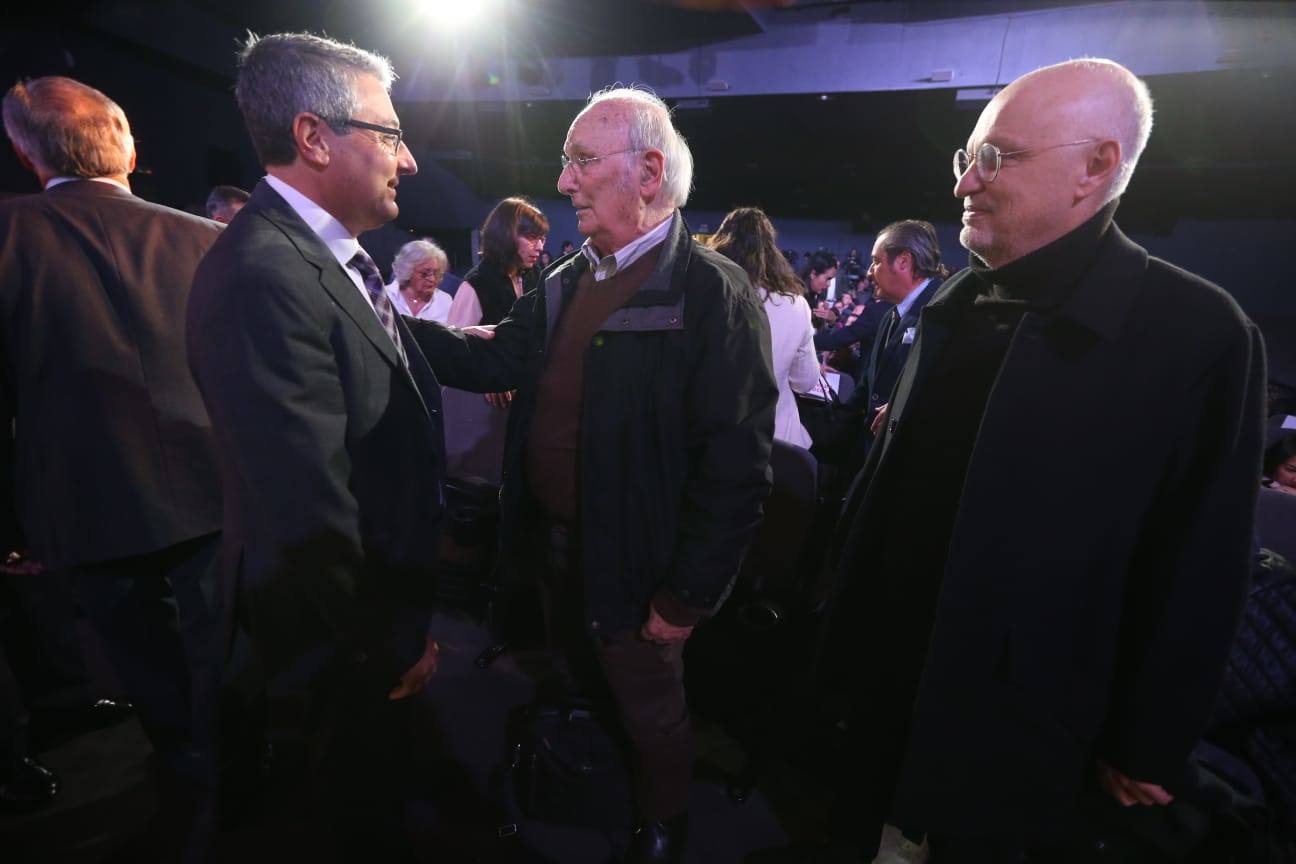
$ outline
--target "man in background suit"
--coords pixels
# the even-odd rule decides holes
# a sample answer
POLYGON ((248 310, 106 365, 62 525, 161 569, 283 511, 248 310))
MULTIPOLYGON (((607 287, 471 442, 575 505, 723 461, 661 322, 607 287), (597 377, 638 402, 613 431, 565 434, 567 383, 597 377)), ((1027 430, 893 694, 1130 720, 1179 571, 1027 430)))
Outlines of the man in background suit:
POLYGON ((933 224, 918 220, 905 220, 890 224, 880 232, 872 250, 869 274, 877 285, 879 298, 894 305, 879 327, 878 335, 873 343, 860 400, 869 425, 885 404, 904 364, 915 337, 922 309, 939 288, 948 271, 942 263, 938 239, 933 224))
POLYGON ((377 269, 355 237, 395 218, 397 184, 417 171, 388 94, 394 74, 387 60, 348 45, 306 34, 282 34, 250 39, 241 53, 235 94, 266 175, 199 268, 188 316, 189 360, 212 417, 225 486, 226 586, 232 595, 234 641, 230 668, 229 730, 241 732, 261 695, 304 694, 308 703, 301 735, 310 752, 310 791, 335 840, 321 854, 389 861, 409 858, 396 794, 398 766, 407 756, 402 698, 420 690, 436 667, 436 647, 425 635, 443 501, 445 458, 438 382, 400 316, 394 314, 377 269))
POLYGON ((129 125, 121 108, 101 92, 68 78, 47 77, 16 84, 3 99, 4 127, 22 163, 37 175, 44 192, 0 203, 0 325, 3 329, 3 421, 16 423, 14 484, 25 540, 44 567, 69 575, 102 638, 115 672, 137 707, 146 732, 181 793, 162 797, 172 803, 207 794, 211 764, 209 725, 217 674, 211 593, 219 562, 220 492, 210 421, 184 360, 183 319, 194 269, 221 231, 214 222, 135 198, 127 184, 136 156, 129 125))
POLYGON ((869 276, 876 282, 878 298, 893 305, 879 324, 873 340, 865 373, 847 401, 847 409, 863 414, 861 434, 846 461, 843 473, 848 482, 863 465, 874 436, 873 425, 882 412, 913 344, 923 308, 949 273, 941 261, 941 253, 934 226, 921 220, 903 220, 889 225, 880 232, 872 249, 869 276))

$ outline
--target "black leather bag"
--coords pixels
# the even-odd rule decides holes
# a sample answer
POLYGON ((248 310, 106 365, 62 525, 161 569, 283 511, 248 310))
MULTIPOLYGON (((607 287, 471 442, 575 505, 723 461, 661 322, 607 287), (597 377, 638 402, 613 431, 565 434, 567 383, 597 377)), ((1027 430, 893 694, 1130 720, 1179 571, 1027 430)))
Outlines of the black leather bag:
POLYGON ((863 433, 863 414, 847 407, 828 384, 826 378, 820 374, 820 390, 828 396, 825 400, 801 394, 795 396, 800 419, 812 440, 810 451, 821 464, 840 465, 846 461, 863 433))
POLYGON ((518 808, 527 819, 615 831, 630 827, 633 816, 631 783, 623 748, 608 730, 611 722, 602 719, 590 703, 576 700, 562 706, 528 705, 515 708, 510 716, 510 750, 509 771, 518 808))

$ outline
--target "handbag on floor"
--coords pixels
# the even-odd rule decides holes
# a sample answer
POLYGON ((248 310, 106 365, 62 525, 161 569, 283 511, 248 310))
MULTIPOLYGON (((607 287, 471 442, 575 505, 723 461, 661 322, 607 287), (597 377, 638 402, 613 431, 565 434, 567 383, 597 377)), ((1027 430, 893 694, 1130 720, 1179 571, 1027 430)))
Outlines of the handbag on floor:
POLYGON ((633 808, 630 778, 624 750, 591 703, 573 699, 562 705, 525 705, 514 709, 509 718, 509 759, 507 767, 518 808, 525 817, 539 821, 616 831, 627 828, 632 824, 633 808))

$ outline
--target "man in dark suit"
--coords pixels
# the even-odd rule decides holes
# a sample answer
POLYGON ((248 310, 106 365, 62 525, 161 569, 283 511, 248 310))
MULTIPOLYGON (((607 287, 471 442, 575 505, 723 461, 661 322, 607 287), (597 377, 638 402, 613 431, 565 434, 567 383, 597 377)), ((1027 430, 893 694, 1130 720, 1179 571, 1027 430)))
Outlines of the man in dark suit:
POLYGON ((935 295, 948 271, 942 263, 939 243, 934 227, 926 221, 905 220, 890 224, 880 232, 872 250, 869 274, 878 286, 878 297, 894 306, 883 319, 871 347, 866 374, 862 381, 857 405, 864 411, 866 422, 869 426, 889 397, 914 341, 923 307, 935 295))
MULTIPOLYGON (((878 234, 871 255, 869 274, 876 284, 878 297, 891 306, 878 324, 871 340, 867 366, 846 403, 847 410, 863 416, 859 431, 841 466, 841 476, 848 484, 863 465, 874 436, 872 427, 889 397, 914 341, 923 307, 935 295, 948 271, 941 262, 941 252, 934 226, 921 220, 903 220, 889 225, 878 234)), ((816 333, 816 348, 821 344, 816 333)))
POLYGON ((4 422, 16 421, 14 482, 24 535, 43 566, 70 575, 155 748, 187 791, 202 796, 211 764, 208 735, 216 675, 214 613, 209 601, 219 565, 220 481, 208 416, 185 363, 183 319, 194 269, 221 231, 215 223, 133 197, 127 179, 136 158, 129 125, 121 108, 97 90, 67 78, 49 77, 16 84, 4 98, 4 126, 22 162, 36 174, 45 191, 0 203, 0 325, 3 329, 4 422))
POLYGON ((927 830, 934 862, 1068 860, 1067 848, 1093 848, 1092 815, 1127 807, 1187 806, 1198 793, 1188 759, 1212 707, 1247 588, 1263 422, 1264 360, 1259 331, 1222 289, 1146 254, 1111 222, 1151 130, 1151 101, 1144 83, 1113 61, 1081 59, 1034 71, 1012 83, 990 102, 955 162, 956 194, 964 203, 962 242, 972 253, 970 267, 948 280, 930 301, 847 513, 832 647, 851 668, 857 709, 847 723, 857 748, 843 793, 841 840, 854 840, 869 861, 883 820, 927 830))
POLYGON ((385 59, 345 44, 302 33, 250 38, 241 53, 235 95, 267 174, 198 269, 188 316, 189 359, 213 422, 225 488, 226 583, 233 613, 230 732, 241 731, 236 706, 295 693, 307 699, 302 737, 310 751, 310 789, 338 842, 322 851, 386 861, 408 858, 396 799, 399 761, 407 756, 401 699, 421 689, 436 667, 436 645, 426 638, 427 612, 443 507, 444 448, 438 383, 401 317, 394 315, 379 273, 355 237, 395 218, 397 184, 417 170, 388 94, 393 72, 385 59))

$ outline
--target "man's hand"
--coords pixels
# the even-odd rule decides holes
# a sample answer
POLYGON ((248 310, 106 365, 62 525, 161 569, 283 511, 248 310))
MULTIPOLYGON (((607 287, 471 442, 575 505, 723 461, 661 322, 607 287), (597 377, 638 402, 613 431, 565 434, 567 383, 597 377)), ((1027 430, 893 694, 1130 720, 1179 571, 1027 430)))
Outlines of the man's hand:
POLYGON ((516 392, 515 390, 510 390, 497 393, 490 393, 484 394, 485 401, 494 407, 499 408, 507 408, 512 402, 516 392))
POLYGON ((1096 767, 1098 780, 1104 790, 1123 806, 1142 805, 1165 805, 1171 803, 1175 798, 1162 787, 1155 784, 1133 780, 1105 762, 1099 760, 1096 767))
POLYGON ((831 309, 816 309, 812 311, 814 317, 824 321, 829 324, 835 323, 838 317, 836 312, 831 309))
POLYGON ((462 332, 468 335, 486 340, 490 340, 494 338, 494 333, 495 325, 477 325, 463 328, 462 332))
POLYGON ((870 432, 876 438, 885 422, 889 406, 889 403, 880 406, 870 426, 870 432))
POLYGON ((694 629, 692 626, 682 627, 671 624, 661 617, 654 608, 650 605, 648 618, 640 630, 642 638, 660 645, 667 645, 688 639, 694 629))
POLYGON ((402 675, 401 683, 389 693, 389 700, 399 700, 420 692, 426 685, 437 671, 439 658, 439 644, 428 636, 424 654, 409 670, 402 675))

